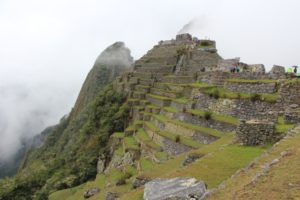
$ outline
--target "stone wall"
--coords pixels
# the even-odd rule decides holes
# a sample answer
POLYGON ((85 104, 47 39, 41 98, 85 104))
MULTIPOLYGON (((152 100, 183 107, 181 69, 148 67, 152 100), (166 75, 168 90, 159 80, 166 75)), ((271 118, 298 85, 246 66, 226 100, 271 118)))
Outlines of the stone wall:
POLYGON ((279 104, 285 108, 289 107, 290 105, 295 104, 299 107, 300 107, 300 80, 293 80, 288 83, 284 84, 280 89, 279 93, 278 104, 279 104))
POLYGON ((195 98, 197 99, 195 106, 195 109, 208 110, 217 113, 226 115, 230 115, 236 117, 240 119, 249 120, 253 118, 263 119, 267 119, 271 121, 276 121, 277 117, 277 113, 272 111, 277 110, 277 104, 261 101, 252 101, 249 99, 221 99, 223 98, 216 99, 206 94, 199 93, 195 98))
POLYGON ((184 109, 188 109, 192 108, 192 103, 181 103, 174 101, 171 102, 171 107, 175 107, 176 108, 180 111, 182 111, 184 109))
POLYGON ((155 98, 150 95, 146 95, 146 99, 151 102, 151 104, 155 105, 160 107, 169 106, 171 102, 171 100, 163 99, 155 98))
POLYGON ((242 122, 238 127, 236 133, 238 141, 240 142, 244 145, 261 145, 276 141, 275 126, 276 125, 272 122, 254 120, 249 120, 251 121, 242 121, 242 122))
POLYGON ((172 117, 175 119, 177 119, 184 122, 202 126, 207 127, 208 127, 221 131, 226 132, 230 132, 235 130, 236 129, 236 125, 223 122, 217 121, 211 119, 207 120, 202 117, 195 115, 190 114, 192 113, 177 113, 172 117))
POLYGON ((277 83, 245 83, 233 82, 227 81, 225 84, 225 88, 236 92, 251 93, 259 93, 257 94, 266 93, 275 93, 277 89, 276 84, 277 83))
POLYGON ((296 124, 300 123, 300 110, 298 111, 288 111, 284 113, 284 119, 286 123, 289 123, 296 124))

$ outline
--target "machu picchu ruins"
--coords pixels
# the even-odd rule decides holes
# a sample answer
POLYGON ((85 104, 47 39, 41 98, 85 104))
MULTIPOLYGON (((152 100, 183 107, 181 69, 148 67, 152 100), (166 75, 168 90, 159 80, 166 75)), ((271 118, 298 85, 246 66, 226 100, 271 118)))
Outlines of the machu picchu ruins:
MULTIPOLYGON (((226 59, 219 55, 216 41, 196 38, 187 33, 177 35, 175 39, 160 41, 142 57, 134 62, 128 49, 123 42, 114 43, 99 56, 85 82, 73 109, 69 116, 62 118, 60 124, 50 129, 49 138, 41 148, 31 152, 22 165, 20 180, 33 172, 29 159, 42 156, 39 162, 33 164, 44 169, 51 165, 50 177, 40 191, 34 194, 35 198, 44 195, 51 200, 67 199, 143 200, 189 200, 212 199, 274 199, 261 192, 265 186, 262 177, 274 183, 274 191, 268 193, 277 197, 281 195, 285 199, 299 195, 299 191, 291 190, 288 194, 280 192, 281 184, 288 182, 285 178, 272 181, 268 174, 276 170, 284 173, 279 166, 289 163, 296 178, 300 178, 296 168, 299 164, 295 158, 300 155, 300 83, 299 74, 285 71, 285 67, 276 65, 268 72, 262 64, 244 64, 239 57, 226 59), (56 165, 65 166, 64 171, 55 172, 56 165), (56 144, 52 140, 60 136, 63 140, 56 144), (110 59, 115 59, 119 62, 110 66, 110 59), (127 62, 123 64, 124 51, 127 62), (58 148, 64 153, 56 153, 58 148), (254 195, 250 191, 258 191, 254 195), (113 55, 106 59, 107 54, 113 55)), ((17 187, 8 182, 5 187, 22 195, 24 185, 17 187)), ((297 188, 299 184, 294 182, 285 187, 297 188)), ((7 192, 5 198, 13 193, 7 192)))

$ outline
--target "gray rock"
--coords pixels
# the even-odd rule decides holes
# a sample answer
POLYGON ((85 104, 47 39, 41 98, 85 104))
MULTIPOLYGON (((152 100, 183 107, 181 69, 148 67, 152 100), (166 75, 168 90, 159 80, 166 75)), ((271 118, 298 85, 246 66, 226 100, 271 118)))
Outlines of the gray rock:
POLYGON ((106 195, 105 200, 116 200, 117 199, 119 195, 116 193, 111 192, 107 192, 106 195))
POLYGON ((143 177, 136 177, 133 183, 133 188, 135 189, 144 185, 148 182, 150 181, 150 179, 143 177))
POLYGON ((83 195, 85 199, 89 198, 100 192, 100 188, 90 188, 92 189, 87 189, 89 190, 85 191, 83 195))
POLYGON ((147 183, 146 182, 144 193, 144 200, 193 200, 191 199, 197 200, 201 199, 205 194, 207 191, 205 183, 203 181, 199 181, 199 183, 196 179, 192 178, 175 178, 171 179, 156 179, 147 183))
POLYGON ((289 107, 289 108, 294 109, 298 108, 300 106, 297 104, 291 104, 289 107))
POLYGON ((202 157, 204 155, 193 153, 188 155, 187 155, 186 159, 183 161, 182 165, 185 166, 186 166, 194 162, 202 157))
POLYGON ((105 158, 99 157, 97 164, 97 173, 100 174, 104 172, 105 168, 105 158))

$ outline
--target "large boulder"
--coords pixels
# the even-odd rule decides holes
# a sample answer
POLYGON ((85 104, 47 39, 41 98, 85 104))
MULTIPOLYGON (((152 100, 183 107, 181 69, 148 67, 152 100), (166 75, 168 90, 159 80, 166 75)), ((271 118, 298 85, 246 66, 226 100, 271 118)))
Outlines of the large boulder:
POLYGON ((98 188, 93 188, 86 190, 83 195, 85 199, 89 198, 100 192, 100 189, 98 188))
POLYGON ((198 200, 202 199, 205 195, 207 191, 206 185, 203 181, 199 181, 199 182, 194 178, 175 178, 171 179, 156 179, 149 182, 145 184, 144 196, 144 200, 168 200, 172 199, 189 200, 198 200))
POLYGON ((117 193, 109 192, 107 192, 105 198, 105 200, 116 200, 119 196, 117 193))

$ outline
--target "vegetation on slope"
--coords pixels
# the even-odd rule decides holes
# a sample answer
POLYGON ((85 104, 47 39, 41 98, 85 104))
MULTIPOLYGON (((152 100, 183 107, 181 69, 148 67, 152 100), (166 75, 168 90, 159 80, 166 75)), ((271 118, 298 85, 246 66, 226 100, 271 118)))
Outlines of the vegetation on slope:
POLYGON ((123 104, 125 97, 115 92, 112 88, 112 86, 108 86, 103 90, 89 107, 86 112, 74 119, 70 117, 61 121, 49 135, 42 147, 30 151, 19 173, 12 179, 6 179, 0 183, 0 199, 47 199, 49 192, 75 186, 95 177, 96 175, 96 168, 99 152, 104 152, 110 135, 117 131, 123 131, 128 113, 128 108, 123 104))

